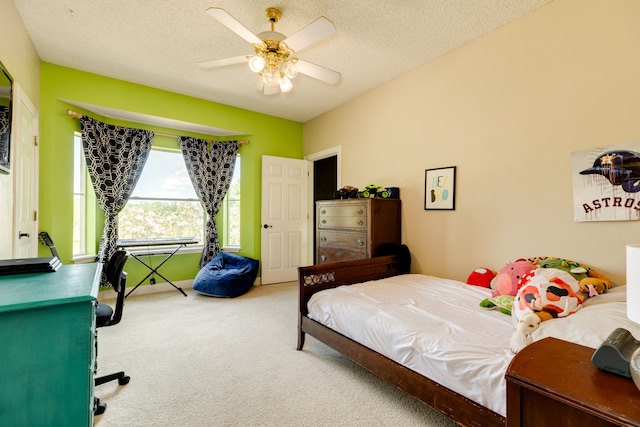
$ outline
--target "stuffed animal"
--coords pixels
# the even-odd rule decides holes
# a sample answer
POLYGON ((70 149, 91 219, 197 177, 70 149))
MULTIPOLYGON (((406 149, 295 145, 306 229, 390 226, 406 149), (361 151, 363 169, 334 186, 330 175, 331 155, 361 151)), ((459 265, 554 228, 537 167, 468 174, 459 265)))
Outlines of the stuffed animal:
POLYGON ((521 278, 538 267, 525 259, 519 259, 514 262, 507 263, 504 267, 501 268, 491 282, 492 296, 495 297, 499 295, 508 295, 515 296, 518 290, 521 286, 521 278))
POLYGON ((539 328, 541 321, 539 317, 532 313, 529 313, 519 320, 515 331, 511 338, 509 347, 512 352, 516 353, 529 344, 531 344, 533 340, 531 334, 539 328))
POLYGON ((490 288, 491 281, 495 277, 495 273, 489 269, 485 268, 476 268, 468 277, 466 283, 470 285, 478 286, 486 288, 490 288))
POLYGON ((512 315, 512 308, 515 297, 508 295, 500 295, 492 298, 486 298, 480 302, 480 307, 487 309, 492 309, 496 308, 503 314, 512 315))
POLYGON ((510 344, 510 349, 515 353, 532 341, 531 333, 537 329, 541 322, 551 319, 565 317, 574 313, 579 309, 586 298, 606 292, 611 286, 610 280, 589 267, 576 262, 554 257, 531 257, 506 264, 496 275, 491 282, 492 294, 493 298, 483 300, 480 305, 485 308, 501 308, 501 312, 507 311, 499 306, 504 304, 495 298, 502 295, 512 295, 514 298, 511 312, 517 327, 510 344))
POLYGON ((579 282, 580 290, 586 296, 595 296, 606 292, 611 286, 611 282, 608 278, 589 267, 576 262, 554 257, 537 257, 533 258, 528 258, 528 261, 533 263, 542 268, 554 268, 567 271, 579 282))
POLYGON ((581 296, 578 282, 569 272, 553 268, 539 268, 524 277, 522 286, 519 290, 514 300, 513 313, 518 320, 523 318, 526 313, 534 313, 540 317, 542 321, 552 318, 565 317, 576 312, 580 307, 583 300, 581 296))
POLYGON ((514 354, 530 342, 526 336, 528 330, 522 324, 531 325, 534 317, 538 319, 538 325, 542 322, 554 318, 559 318, 568 316, 576 312, 581 306, 583 299, 580 293, 580 287, 577 280, 568 272, 553 268, 539 268, 532 271, 523 278, 523 285, 518 291, 514 300, 512 314, 518 322, 518 326, 512 337, 510 347, 514 354))

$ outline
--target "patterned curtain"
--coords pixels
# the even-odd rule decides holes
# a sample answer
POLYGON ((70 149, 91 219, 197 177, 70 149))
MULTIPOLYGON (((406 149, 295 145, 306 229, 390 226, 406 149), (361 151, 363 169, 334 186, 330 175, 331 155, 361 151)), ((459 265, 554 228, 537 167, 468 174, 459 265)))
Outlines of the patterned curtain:
POLYGON ((85 156, 88 169, 100 207, 105 213, 105 222, 100 251, 100 261, 107 262, 115 252, 118 235, 117 215, 122 210, 130 196, 140 176, 152 145, 154 132, 105 124, 84 115, 81 119, 82 141, 85 156))
POLYGON ((10 137, 9 132, 11 123, 10 120, 9 108, 5 106, 0 106, 0 165, 8 166, 10 160, 9 151, 9 139, 10 137))
POLYGON ((215 216, 229 188, 232 177, 239 145, 237 141, 219 142, 214 142, 188 137, 179 137, 178 140, 190 178, 203 207, 208 215, 204 248, 199 266, 203 267, 220 252, 220 248, 215 220, 215 216))
POLYGON ((8 132, 10 123, 9 118, 9 111, 8 107, 4 106, 0 106, 0 136, 8 132))

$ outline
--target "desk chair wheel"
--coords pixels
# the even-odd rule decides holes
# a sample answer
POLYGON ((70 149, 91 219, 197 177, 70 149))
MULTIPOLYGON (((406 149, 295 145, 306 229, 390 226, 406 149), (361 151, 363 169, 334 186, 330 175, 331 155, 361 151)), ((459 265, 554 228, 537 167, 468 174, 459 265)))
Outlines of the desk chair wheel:
POLYGON ((104 414, 107 408, 107 404, 105 402, 101 402, 99 398, 94 398, 94 416, 96 416, 104 414))

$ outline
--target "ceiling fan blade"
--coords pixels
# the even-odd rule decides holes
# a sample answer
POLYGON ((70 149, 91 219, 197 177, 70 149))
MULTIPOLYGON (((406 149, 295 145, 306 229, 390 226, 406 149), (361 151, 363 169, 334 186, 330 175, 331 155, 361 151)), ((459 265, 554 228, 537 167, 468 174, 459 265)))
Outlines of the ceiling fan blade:
POLYGON ((297 52, 322 40, 336 33, 335 25, 325 17, 321 17, 316 20, 287 38, 284 41, 289 48, 296 52, 297 52))
POLYGON ((264 42, 243 25, 223 9, 211 7, 206 10, 207 15, 208 14, 251 44, 259 44, 264 42))
POLYGON ((341 73, 337 72, 321 66, 299 59, 296 63, 296 67, 299 72, 314 78, 333 85, 339 81, 341 77, 341 73))
POLYGON ((251 56, 243 55, 244 56, 239 56, 221 59, 198 62, 197 65, 203 68, 211 68, 225 66, 249 61, 247 59, 251 56))

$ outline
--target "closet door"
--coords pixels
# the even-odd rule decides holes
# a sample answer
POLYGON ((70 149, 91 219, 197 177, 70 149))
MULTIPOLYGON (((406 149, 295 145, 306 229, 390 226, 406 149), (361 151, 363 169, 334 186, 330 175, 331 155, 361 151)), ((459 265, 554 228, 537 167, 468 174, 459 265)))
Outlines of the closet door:
POLYGON ((297 280, 298 267, 305 265, 308 257, 306 238, 308 234, 309 221, 308 208, 308 174, 309 162, 304 160, 267 156, 263 156, 262 161, 261 266, 261 284, 270 284, 297 280))

